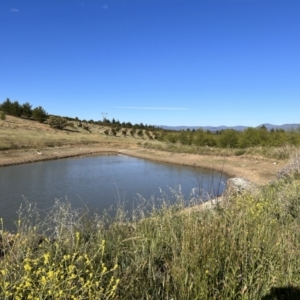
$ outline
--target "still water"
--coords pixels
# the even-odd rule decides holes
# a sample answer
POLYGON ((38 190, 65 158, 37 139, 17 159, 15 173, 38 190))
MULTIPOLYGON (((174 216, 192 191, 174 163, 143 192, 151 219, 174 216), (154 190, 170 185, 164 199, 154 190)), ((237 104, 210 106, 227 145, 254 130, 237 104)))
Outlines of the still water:
POLYGON ((6 228, 11 228, 13 223, 17 218, 17 212, 24 199, 32 203, 36 203, 38 208, 45 211, 52 207, 56 199, 67 200, 76 208, 87 206, 91 212, 101 213, 103 210, 122 205, 129 210, 135 207, 142 202, 153 201, 150 199, 162 199, 161 190, 171 202, 176 201, 172 194, 171 189, 178 190, 179 186, 187 201, 192 197, 191 193, 195 196, 199 196, 199 189, 213 196, 222 193, 227 179, 226 175, 203 169, 154 162, 122 155, 105 155, 99 156, 72 158, 5 167, 0 168, 0 215, 3 219, 6 228))

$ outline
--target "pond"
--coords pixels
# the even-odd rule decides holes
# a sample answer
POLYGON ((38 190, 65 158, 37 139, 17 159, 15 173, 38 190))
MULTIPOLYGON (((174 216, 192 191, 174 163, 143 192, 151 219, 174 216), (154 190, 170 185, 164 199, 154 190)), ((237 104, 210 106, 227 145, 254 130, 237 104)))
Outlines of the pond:
POLYGON ((68 200, 74 208, 87 206, 91 212, 100 214, 105 210, 123 205, 125 209, 131 210, 142 202, 153 204, 154 199, 167 199, 171 203, 177 200, 172 190, 181 191, 186 200, 207 195, 214 197, 223 192, 228 177, 224 174, 213 171, 191 167, 154 162, 122 155, 103 155, 99 156, 80 157, 33 163, 0 168, 0 216, 4 221, 5 228, 11 229, 17 217, 17 211, 25 200, 31 203, 35 203, 40 210, 45 211, 53 206, 55 199, 68 200))

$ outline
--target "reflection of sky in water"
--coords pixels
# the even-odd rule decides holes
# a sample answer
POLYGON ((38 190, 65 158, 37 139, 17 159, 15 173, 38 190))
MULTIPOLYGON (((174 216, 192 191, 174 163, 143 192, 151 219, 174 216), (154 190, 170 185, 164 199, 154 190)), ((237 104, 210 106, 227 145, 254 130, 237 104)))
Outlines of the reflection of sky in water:
POLYGON ((210 194, 221 194, 224 188, 227 177, 216 172, 211 172, 207 170, 170 164, 156 163, 150 161, 119 155, 111 155, 107 156, 97 156, 65 159, 27 164, 0 168, 0 217, 7 219, 15 219, 17 211, 23 201, 23 196, 30 202, 37 203, 38 207, 43 210, 51 207, 56 199, 67 199, 71 202, 73 207, 81 207, 86 204, 91 211, 100 212, 104 209, 124 203, 127 209, 131 209, 133 204, 138 205, 139 194, 146 200, 153 198, 161 198, 160 188, 171 200, 170 188, 176 190, 180 186, 185 199, 189 199, 191 192, 198 196, 200 190, 204 190, 210 194))

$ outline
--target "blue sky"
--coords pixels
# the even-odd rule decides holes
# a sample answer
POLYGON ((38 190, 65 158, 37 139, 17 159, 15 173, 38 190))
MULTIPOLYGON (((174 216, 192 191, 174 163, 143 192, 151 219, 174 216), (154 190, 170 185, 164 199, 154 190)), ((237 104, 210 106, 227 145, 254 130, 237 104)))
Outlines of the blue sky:
POLYGON ((108 113, 107 118, 128 122, 158 125, 214 126, 225 125, 229 126, 240 125, 255 126, 265 123, 281 124, 288 123, 300 123, 300 0, 76 0, 2 0, 0 4, 0 99, 2 103, 8 96, 12 101, 17 100, 22 104, 28 101, 35 107, 41 105, 48 113, 85 119, 102 120, 102 112, 108 113))

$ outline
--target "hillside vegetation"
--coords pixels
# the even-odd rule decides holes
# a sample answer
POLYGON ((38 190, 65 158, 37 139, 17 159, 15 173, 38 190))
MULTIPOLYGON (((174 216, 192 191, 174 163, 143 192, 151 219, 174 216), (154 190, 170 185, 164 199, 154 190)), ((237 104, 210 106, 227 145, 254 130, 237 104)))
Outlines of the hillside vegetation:
POLYGON ((213 132, 201 129, 176 131, 166 130, 145 124, 133 124, 116 120, 103 119, 102 121, 86 120, 81 120, 77 117, 73 118, 50 115, 40 106, 33 109, 30 103, 21 104, 17 101, 6 99, 0 106, 0 150, 35 148, 98 143, 110 141, 114 142, 118 137, 118 142, 127 143, 138 143, 146 148, 169 151, 167 152, 192 153, 206 155, 233 156, 260 156, 278 159, 287 159, 300 144, 300 129, 286 131, 279 129, 268 131, 266 127, 254 128, 250 127, 241 132, 230 129, 213 132))

